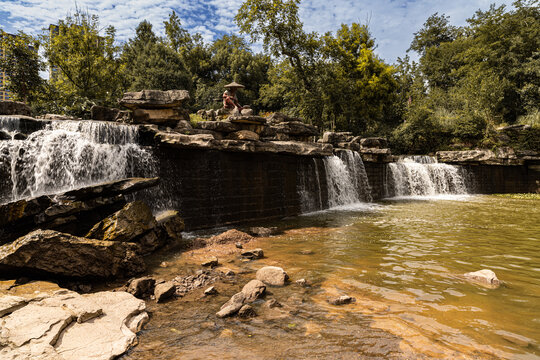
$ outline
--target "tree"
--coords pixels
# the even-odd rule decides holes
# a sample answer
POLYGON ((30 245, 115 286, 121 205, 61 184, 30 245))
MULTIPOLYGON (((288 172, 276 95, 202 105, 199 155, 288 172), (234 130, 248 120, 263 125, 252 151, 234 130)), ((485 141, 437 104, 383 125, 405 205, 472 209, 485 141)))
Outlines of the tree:
POLYGON ((27 103, 32 104, 43 89, 44 82, 38 73, 44 70, 44 65, 38 54, 39 45, 39 41, 33 37, 21 31, 14 36, 4 33, 0 30, 0 46, 4 51, 5 56, 0 58, 0 67, 7 75, 7 85, 5 85, 5 89, 11 92, 16 100, 21 100, 27 103))
POLYGON ((189 50, 188 46, 194 44, 188 31, 181 26, 181 22, 174 10, 169 16, 169 21, 164 21, 165 31, 167 36, 168 44, 174 51, 178 52, 182 52, 184 47, 184 51, 189 50))
POLYGON ((424 24, 422 29, 414 33, 414 38, 408 51, 413 50, 422 55, 430 48, 437 47, 446 42, 452 42, 458 36, 459 29, 449 24, 448 17, 443 14, 441 15, 435 13, 429 17, 424 24))
POLYGON ((92 15, 77 10, 73 15, 67 16, 64 20, 60 20, 58 26, 51 27, 48 34, 43 37, 43 43, 46 57, 53 72, 51 82, 61 95, 66 105, 78 107, 72 103, 74 99, 78 103, 93 102, 107 104, 114 104, 122 91, 123 68, 118 59, 119 48, 115 44, 115 28, 111 26, 107 27, 103 36, 99 34, 99 19, 97 15, 92 15))
POLYGON ((168 90, 173 89, 191 89, 191 77, 184 64, 180 56, 175 50, 168 46, 154 34, 151 23, 143 21, 136 27, 136 36, 125 45, 122 60, 126 67, 126 72, 128 87, 135 92, 144 89, 168 90))

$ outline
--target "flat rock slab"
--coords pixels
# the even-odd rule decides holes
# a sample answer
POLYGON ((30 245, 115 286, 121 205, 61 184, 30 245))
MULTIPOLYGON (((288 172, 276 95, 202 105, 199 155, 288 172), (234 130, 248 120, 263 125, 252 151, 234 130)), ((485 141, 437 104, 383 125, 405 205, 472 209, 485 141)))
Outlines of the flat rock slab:
POLYGON ((184 102, 190 99, 188 90, 170 90, 166 91, 154 90, 143 90, 138 92, 129 92, 125 93, 119 103, 121 105, 131 109, 144 108, 146 109, 159 108, 180 107, 184 102))
POLYGON ((76 359, 112 359, 122 354, 136 343, 136 333, 142 326, 142 322, 148 319, 144 302, 125 292, 102 292, 86 295, 82 295, 63 289, 52 294, 44 295, 38 292, 35 298, 25 299, 25 305, 0 318, 0 359, 61 359, 65 360, 76 359))

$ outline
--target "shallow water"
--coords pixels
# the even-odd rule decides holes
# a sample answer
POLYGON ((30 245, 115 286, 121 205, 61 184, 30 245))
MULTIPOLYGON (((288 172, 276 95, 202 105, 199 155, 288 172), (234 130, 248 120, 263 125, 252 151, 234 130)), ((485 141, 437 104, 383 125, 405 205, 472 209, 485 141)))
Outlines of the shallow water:
MULTIPOLYGON (((224 265, 241 273, 234 283, 217 285, 220 295, 201 299, 201 292, 160 305, 149 304, 152 319, 140 336, 139 343, 124 359, 329 359, 387 358, 479 358, 540 359, 540 201, 511 199, 488 196, 477 196, 446 200, 389 200, 375 205, 321 212, 284 220, 270 225, 279 226, 284 232, 280 235, 256 241, 247 247, 261 247, 265 250, 266 259, 243 263, 233 255, 233 261, 224 265), (253 305, 259 316, 250 320, 234 318, 218 319, 214 314, 224 302, 254 276, 254 271, 266 264, 282 266, 293 280, 284 288, 270 288, 266 299, 274 298, 283 304, 283 308, 269 309, 261 301, 253 305), (492 269, 504 283, 499 289, 489 289, 464 281, 459 275, 485 268, 492 269), (358 299, 353 305, 329 306, 326 299, 343 293, 358 299), (293 282, 302 277, 312 285, 304 288, 293 282)), ((199 260, 191 253, 159 255, 154 262, 166 260, 171 265, 165 268, 155 266, 152 272, 157 277, 171 278, 182 272, 196 271, 199 260)))

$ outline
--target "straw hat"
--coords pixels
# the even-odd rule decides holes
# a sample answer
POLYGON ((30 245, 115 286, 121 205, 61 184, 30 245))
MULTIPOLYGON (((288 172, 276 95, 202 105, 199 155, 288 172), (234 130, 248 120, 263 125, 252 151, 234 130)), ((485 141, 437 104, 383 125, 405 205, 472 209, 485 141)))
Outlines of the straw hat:
POLYGON ((226 88, 231 88, 229 89, 236 88, 245 88, 245 86, 235 82, 233 82, 224 86, 226 88))

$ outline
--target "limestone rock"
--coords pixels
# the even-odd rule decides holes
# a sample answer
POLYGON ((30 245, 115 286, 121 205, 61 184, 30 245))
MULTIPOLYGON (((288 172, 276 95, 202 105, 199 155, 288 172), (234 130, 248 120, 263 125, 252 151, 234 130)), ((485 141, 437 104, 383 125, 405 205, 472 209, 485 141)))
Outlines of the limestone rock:
POLYGON ((70 277, 106 277, 135 274, 145 270, 144 260, 137 254, 141 251, 137 244, 129 243, 104 241, 82 238, 50 230, 37 230, 10 243, 0 247, 0 269, 5 272, 12 271, 20 271, 43 272, 70 277))
POLYGON ((269 124, 274 125, 284 122, 296 121, 301 122, 301 118, 292 117, 285 114, 278 112, 274 113, 268 117, 267 121, 269 124))
POLYGON ((239 292, 231 297, 220 309, 216 314, 217 316, 221 318, 233 315, 234 314, 239 311, 242 306, 244 305, 245 295, 243 292, 239 292))
POLYGON ((27 299, 27 304, 0 319, 0 359, 62 359, 67 360, 84 359, 112 359, 118 357, 136 343, 136 335, 133 330, 141 329, 141 322, 148 318, 144 302, 125 292, 102 292, 86 295, 82 295, 66 290, 61 290, 49 295, 38 294, 32 298, 27 299))
POLYGON ((188 120, 179 120, 174 130, 180 132, 188 131, 193 129, 192 125, 191 124, 188 120))
POLYGON ((7 131, 1 130, 0 131, 0 141, 3 140, 11 140, 12 138, 12 137, 7 131))
POLYGON ((282 268, 274 266, 265 266, 257 271, 256 278, 266 284, 274 286, 282 286, 286 283, 289 278, 287 274, 282 268))
POLYGON ((290 121, 286 122, 282 122, 274 126, 278 133, 283 133, 289 135, 305 137, 313 136, 317 136, 318 134, 317 128, 315 126, 298 121, 290 121))
MULTIPOLYGON (((475 164, 498 165, 523 165, 525 158, 517 154, 513 149, 507 147, 505 148, 499 148, 494 151, 486 149, 479 149, 463 151, 438 151, 436 154, 439 162, 462 164, 475 164)), ((527 160, 540 160, 540 153, 534 158, 527 158, 527 160)))
POLYGON ((253 109, 249 108, 245 108, 241 110, 241 115, 244 116, 251 116, 255 115, 253 113, 253 109))
POLYGON ((120 109, 106 107, 97 105, 93 105, 90 110, 91 114, 91 119, 95 120, 106 121, 116 121, 117 118, 121 111, 120 109))
POLYGON ((230 122, 235 123, 259 124, 265 124, 266 122, 266 118, 258 116, 253 115, 247 116, 239 114, 235 114, 233 113, 228 119, 230 122))
POLYGON ((244 243, 253 240, 253 237, 246 233, 239 231, 235 229, 232 229, 218 235, 212 237, 207 240, 207 244, 217 244, 238 243, 236 242, 244 243))
POLYGON ((219 262, 217 257, 214 256, 208 259, 207 259, 201 263, 201 266, 207 267, 211 267, 212 268, 218 266, 219 262))
POLYGON ((197 123, 197 128, 205 130, 209 130, 218 132, 227 133, 235 132, 235 131, 239 130, 237 126, 234 124, 228 121, 202 121, 197 123))
POLYGON ((464 276, 467 279, 487 286, 492 288, 496 288, 500 286, 500 282, 496 275, 492 270, 487 269, 484 269, 474 272, 465 273, 464 276))
POLYGON ((127 292, 138 298, 143 298, 153 293, 154 291, 155 284, 156 280, 152 278, 147 276, 145 277, 137 278, 130 281, 127 287, 127 292))
POLYGON ((206 289, 205 288, 204 294, 208 296, 210 295, 214 295, 218 293, 218 292, 214 286, 212 286, 210 287, 206 289))
POLYGON ((245 258, 253 260, 255 259, 259 259, 264 257, 264 253, 262 249, 258 248, 257 249, 247 250, 241 253, 241 256, 245 258))
POLYGON ((131 241, 149 230, 154 229, 157 224, 149 207, 141 201, 134 201, 115 213, 96 224, 88 233, 85 237, 109 241, 131 241))
POLYGON ((238 314, 239 317, 244 318, 254 317, 257 316, 257 315, 254 309, 249 305, 245 304, 239 309, 238 314))
POLYGON ((156 178, 129 178, 111 181, 85 187, 64 192, 55 196, 56 199, 67 200, 77 200, 81 201, 98 197, 111 197, 117 195, 126 195, 144 189, 156 186, 159 184, 159 178, 155 177, 156 178))
POLYGON ((156 216, 156 220, 159 227, 163 229, 168 237, 170 239, 174 241, 181 241, 182 237, 181 233, 184 231, 185 227, 183 219, 180 216, 178 211, 174 210, 169 210, 161 213, 156 216))
POLYGON ((351 132, 326 132, 323 134, 322 141, 324 143, 329 143, 334 145, 338 143, 347 142, 351 141, 353 138, 353 136, 351 132))
POLYGON ((137 92, 129 92, 125 93, 120 101, 119 100, 120 105, 133 109, 140 108, 150 109, 157 108, 170 108, 179 107, 189 100, 189 92, 186 90, 170 90, 166 91, 154 90, 144 90, 137 92))
POLYGON ((361 146, 367 148, 378 148, 380 149, 387 148, 388 144, 387 140, 385 138, 379 137, 371 137, 367 138, 363 138, 359 141, 361 146))
POLYGON ((356 301, 356 299, 352 297, 346 295, 342 295, 342 296, 333 299, 329 299, 328 302, 332 305, 342 305, 351 303, 356 301))
POLYGON ((7 101, 0 101, 0 115, 18 115, 31 116, 32 112, 31 108, 26 104, 22 102, 20 102, 5 100, 7 101))
POLYGON ((265 306, 269 308, 271 308, 282 307, 282 304, 277 301, 278 300, 272 299, 270 299, 266 301, 265 306))
POLYGON ((235 140, 254 141, 258 141, 259 139, 259 135, 254 132, 247 130, 241 130, 229 134, 227 137, 228 139, 235 140))
POLYGON ((249 234, 253 236, 262 237, 268 237, 272 235, 274 235, 278 233, 278 228, 276 227, 251 227, 249 230, 249 234))
POLYGON ((252 302, 259 298, 264 294, 266 290, 266 286, 265 285, 262 281, 256 280, 252 280, 249 282, 243 287, 241 292, 245 295, 244 302, 252 302))
POLYGON ((175 294, 176 288, 175 284, 171 281, 166 282, 160 283, 155 286, 154 294, 156 301, 156 302, 160 302, 170 298, 171 297, 175 294))

